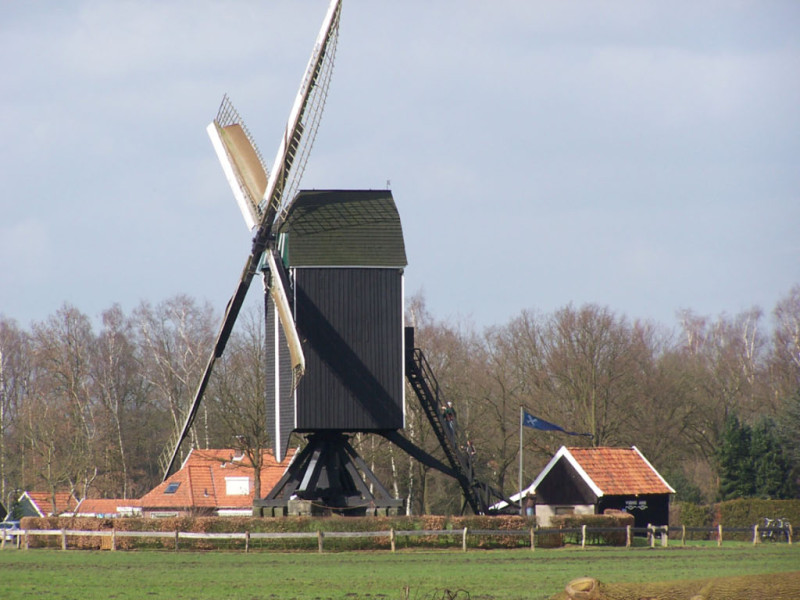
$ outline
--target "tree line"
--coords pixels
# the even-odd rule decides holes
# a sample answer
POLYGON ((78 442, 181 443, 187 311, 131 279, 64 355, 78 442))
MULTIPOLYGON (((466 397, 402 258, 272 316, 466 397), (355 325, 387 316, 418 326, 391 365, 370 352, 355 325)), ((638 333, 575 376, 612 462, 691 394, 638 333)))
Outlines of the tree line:
MULTIPOLYGON (((678 492, 678 499, 701 502, 745 496, 796 497, 800 472, 800 286, 795 286, 766 317, 759 308, 713 318, 682 310, 674 327, 632 320, 598 305, 567 306, 548 315, 525 310, 506 323, 479 330, 467 320, 453 322, 438 320, 426 310, 422 295, 409 299, 406 316, 438 379, 444 398, 454 403, 460 439, 474 446, 477 477, 510 495, 518 485, 520 407, 567 430, 591 433, 591 438, 534 430, 523 432, 524 480, 527 485, 561 445, 637 446, 678 492)), ((181 294, 155 305, 144 301, 128 314, 115 304, 94 320, 70 304, 26 328, 0 314, 0 494, 5 505, 18 490, 70 491, 77 497, 138 498, 162 481, 159 459, 181 426, 209 354, 220 316, 208 305, 181 294)), ((185 448, 232 447, 258 458, 260 448, 269 446, 264 403, 264 330, 262 309, 250 308, 240 317, 224 355, 217 364, 185 448)), ((462 498, 456 482, 407 456, 378 435, 357 434, 352 441, 370 466, 412 513, 458 513, 462 498)), ((436 456, 436 439, 410 389, 406 390, 406 436, 436 456)))

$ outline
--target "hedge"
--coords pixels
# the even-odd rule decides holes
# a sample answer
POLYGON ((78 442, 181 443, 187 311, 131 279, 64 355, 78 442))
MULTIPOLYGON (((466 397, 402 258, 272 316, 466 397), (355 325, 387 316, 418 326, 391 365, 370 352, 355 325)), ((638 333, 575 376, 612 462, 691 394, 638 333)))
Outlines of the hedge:
POLYGON ((800 528, 800 499, 787 500, 737 499, 708 505, 699 505, 681 502, 673 503, 670 518, 670 526, 677 526, 714 528, 721 524, 725 527, 738 528, 749 528, 756 524, 761 525, 764 518, 781 518, 788 519, 796 529, 800 528))
MULTIPOLYGON (((33 530, 130 531, 213 533, 251 532, 257 533, 389 531, 406 531, 453 530, 453 537, 436 535, 418 535, 411 541, 399 534, 396 542, 397 547, 448 547, 461 543, 462 530, 466 527, 472 530, 529 530, 534 522, 521 516, 490 516, 342 517, 183 517, 157 519, 124 517, 116 519, 85 517, 70 517, 22 518, 20 528, 33 530)), ((482 536, 469 537, 469 545, 476 548, 523 547, 529 545, 529 537, 517 535, 482 536)), ((387 537, 332 539, 326 542, 326 546, 344 550, 386 548, 391 545, 387 537)), ((290 539, 252 540, 251 545, 261 545, 278 551, 316 549, 317 539, 290 539)), ((118 537, 116 541, 118 549, 147 548, 174 548, 174 540, 162 538, 138 538, 118 537)), ((181 547, 201 550, 219 548, 221 544, 233 549, 243 549, 242 540, 227 540, 223 542, 210 540, 180 540, 181 547)), ((104 543, 101 537, 69 536, 68 543, 71 548, 101 549, 104 543)), ((55 537, 29 536, 29 547, 60 547, 61 541, 55 537)))

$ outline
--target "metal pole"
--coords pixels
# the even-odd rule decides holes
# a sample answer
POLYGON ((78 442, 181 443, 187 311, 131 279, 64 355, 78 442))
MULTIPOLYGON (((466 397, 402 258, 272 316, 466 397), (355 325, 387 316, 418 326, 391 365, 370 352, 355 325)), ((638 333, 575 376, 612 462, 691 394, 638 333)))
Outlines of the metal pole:
POLYGON ((525 509, 522 497, 523 475, 523 419, 524 421, 523 412, 523 408, 521 404, 520 407, 519 434, 519 467, 518 482, 520 514, 523 517, 525 513, 525 509))

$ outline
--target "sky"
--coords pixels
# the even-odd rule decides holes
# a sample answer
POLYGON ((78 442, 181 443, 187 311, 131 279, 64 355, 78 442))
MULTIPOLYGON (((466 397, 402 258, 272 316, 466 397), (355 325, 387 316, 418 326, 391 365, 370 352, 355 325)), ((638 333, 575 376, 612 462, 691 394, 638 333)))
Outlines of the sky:
MULTIPOLYGON (((792 0, 604 1, 344 0, 335 69, 324 116, 300 187, 308 189, 391 189, 400 212, 409 264, 405 272, 405 295, 421 294, 434 318, 486 327, 505 324, 525 310, 548 314, 567 306, 599 305, 627 318, 675 326, 680 309, 707 316, 734 315, 758 305, 768 314, 800 279, 800 3, 792 0)), ((250 238, 204 129, 228 93, 270 164, 327 7, 327 0, 4 1, 0 28, 0 314, 26 327, 51 316, 67 302, 94 319, 116 302, 129 312, 143 300, 155 304, 181 293, 211 304, 221 317, 250 249, 250 238)))

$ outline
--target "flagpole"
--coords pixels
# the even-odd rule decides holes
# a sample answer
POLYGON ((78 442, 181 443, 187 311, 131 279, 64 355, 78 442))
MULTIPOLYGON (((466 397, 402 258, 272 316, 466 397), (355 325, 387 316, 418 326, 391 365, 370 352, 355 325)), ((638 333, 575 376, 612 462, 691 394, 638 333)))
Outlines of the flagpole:
POLYGON ((520 407, 519 434, 519 471, 518 478, 519 498, 518 498, 520 509, 520 515, 524 516, 524 506, 522 498, 523 474, 523 426, 524 416, 523 407, 521 404, 520 407))

